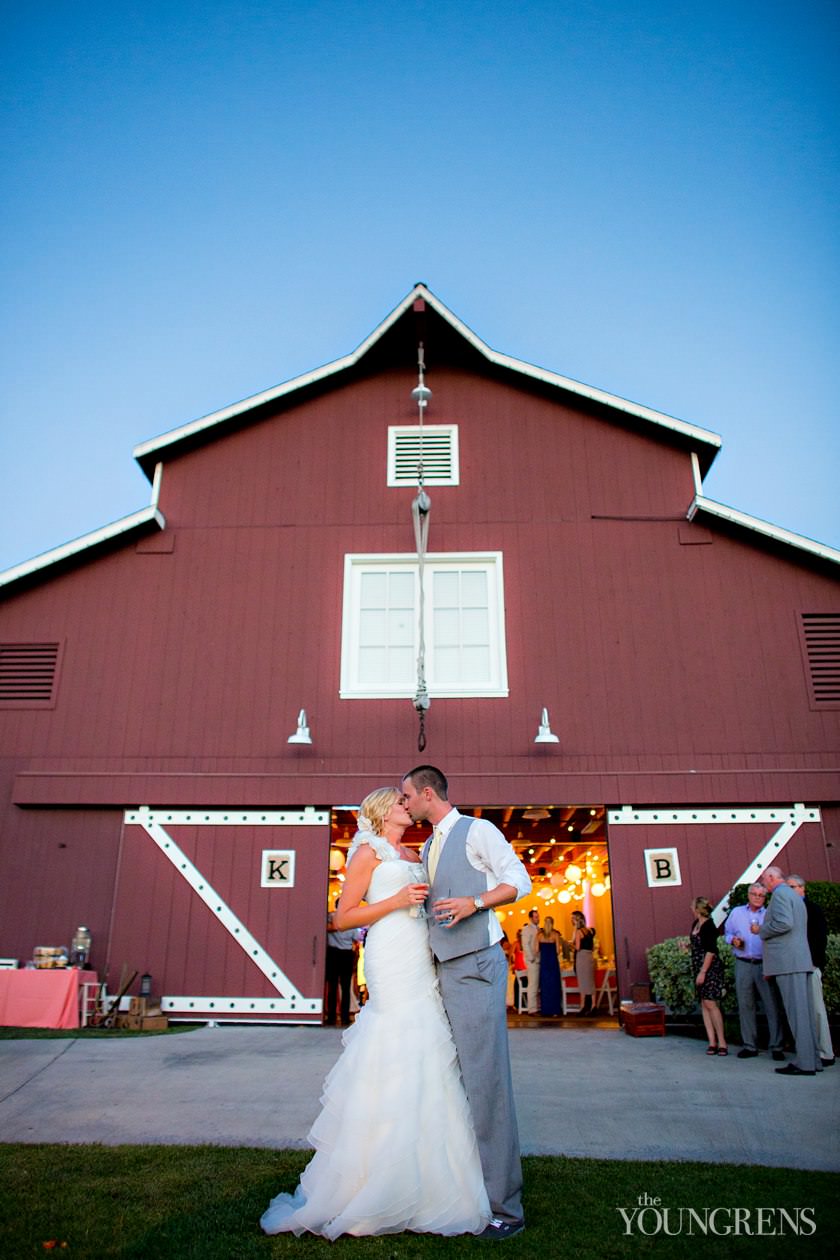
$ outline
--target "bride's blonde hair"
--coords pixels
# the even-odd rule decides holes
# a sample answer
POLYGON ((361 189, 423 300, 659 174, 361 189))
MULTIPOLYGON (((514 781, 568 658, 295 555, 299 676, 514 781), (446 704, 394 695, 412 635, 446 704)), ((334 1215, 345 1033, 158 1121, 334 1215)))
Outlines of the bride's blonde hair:
POLYGON ((360 805, 359 821, 361 825, 362 816, 369 822, 375 835, 382 835, 385 818, 392 806, 400 799, 401 793, 396 787, 384 787, 375 790, 367 795, 360 805))

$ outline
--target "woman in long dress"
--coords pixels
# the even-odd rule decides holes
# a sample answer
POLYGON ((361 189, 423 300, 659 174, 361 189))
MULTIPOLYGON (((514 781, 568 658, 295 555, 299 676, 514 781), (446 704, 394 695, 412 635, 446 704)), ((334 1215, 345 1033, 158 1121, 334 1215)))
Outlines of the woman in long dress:
POLYGON ((555 929, 552 916, 546 916, 537 938, 539 947, 540 975, 539 985, 540 995, 540 1013, 544 1016, 559 1016, 562 1011, 561 973, 559 962, 562 943, 559 932, 555 929))
POLYGON ((333 920, 340 930, 369 925, 364 952, 369 999, 343 1037, 343 1053, 325 1080, 321 1111, 308 1136, 316 1151, 293 1195, 281 1194, 273 1199, 259 1222, 266 1234, 310 1232, 330 1238, 409 1231, 443 1234, 481 1233, 491 1216, 467 1099, 460 1078, 455 1048, 441 1001, 421 907, 429 888, 416 855, 402 845, 402 836, 412 822, 395 787, 373 791, 362 803, 358 832, 351 846, 344 889, 333 920))

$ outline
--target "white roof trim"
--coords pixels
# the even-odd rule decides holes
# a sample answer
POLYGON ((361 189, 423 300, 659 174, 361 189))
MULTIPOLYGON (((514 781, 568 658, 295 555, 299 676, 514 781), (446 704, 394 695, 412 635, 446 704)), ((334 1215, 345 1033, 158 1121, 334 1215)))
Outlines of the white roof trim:
POLYGON ((493 350, 460 320, 423 285, 419 283, 378 327, 351 353, 314 370, 140 444, 133 451, 134 458, 139 461, 152 454, 263 404, 277 400, 306 386, 323 380, 356 364, 418 298, 422 298, 467 341, 491 363, 610 407, 717 449, 722 445, 720 435, 590 386, 493 350))
POLYGON ((161 530, 165 528, 165 519, 153 503, 147 507, 40 555, 0 573, 0 586, 8 585, 26 576, 48 567, 76 554, 117 537, 147 523, 155 522, 161 530))
POLYGON ((834 563, 840 563, 840 550, 828 546, 730 507, 716 502, 701 495, 696 495, 687 513, 688 519, 693 520, 698 510, 721 519, 754 531, 774 540, 807 552, 834 563))

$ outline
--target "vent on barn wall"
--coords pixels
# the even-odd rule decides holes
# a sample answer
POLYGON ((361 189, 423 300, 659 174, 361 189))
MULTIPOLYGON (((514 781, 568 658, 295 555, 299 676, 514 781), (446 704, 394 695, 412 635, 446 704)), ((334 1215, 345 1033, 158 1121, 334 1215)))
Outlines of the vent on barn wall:
POLYGON ((0 705, 7 707, 53 707, 61 645, 57 642, 37 643, 0 643, 0 705))
POLYGON ((388 432, 388 486, 416 485, 418 474, 418 465, 422 462, 424 484, 429 485, 459 485, 458 432, 457 425, 426 425, 421 426, 390 426, 388 432))
POLYGON ((808 670, 812 704, 819 707, 840 708, 840 614, 825 614, 807 613, 802 615, 802 634, 808 670))

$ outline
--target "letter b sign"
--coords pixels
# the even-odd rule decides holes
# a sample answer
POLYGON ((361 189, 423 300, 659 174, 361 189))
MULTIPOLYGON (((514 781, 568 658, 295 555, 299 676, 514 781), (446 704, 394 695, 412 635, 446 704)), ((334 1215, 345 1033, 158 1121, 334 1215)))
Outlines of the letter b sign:
POLYGON ((644 856, 647 879, 648 887, 658 887, 679 885, 682 883, 677 850, 673 848, 661 849, 644 849, 644 856))

